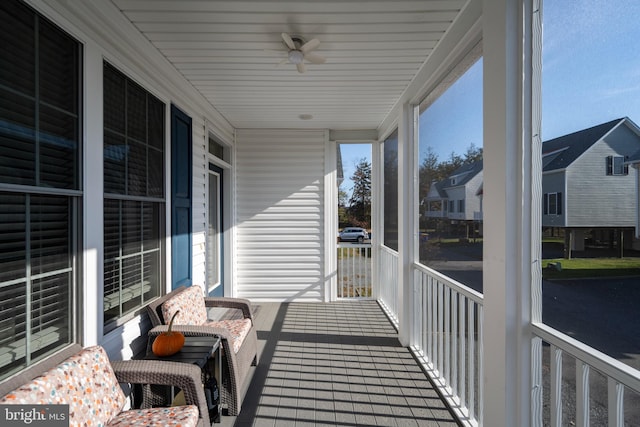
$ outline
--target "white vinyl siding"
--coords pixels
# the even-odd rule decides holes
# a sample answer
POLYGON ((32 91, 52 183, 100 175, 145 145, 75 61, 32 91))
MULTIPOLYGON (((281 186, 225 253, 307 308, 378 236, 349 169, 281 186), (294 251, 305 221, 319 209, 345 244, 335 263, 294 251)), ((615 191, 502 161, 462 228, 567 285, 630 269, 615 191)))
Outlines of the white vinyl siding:
POLYGON ((195 116, 192 123, 192 157, 193 161, 192 180, 192 274, 193 285, 200 285, 203 289, 207 289, 206 284, 206 230, 207 190, 208 172, 207 151, 205 133, 205 125, 202 119, 195 116))
POLYGON ((236 135, 236 295, 246 298, 276 300, 321 301, 323 297, 324 239, 323 229, 324 219, 324 157, 325 131, 247 130, 239 130, 236 135))
MULTIPOLYGON (((605 140, 598 141, 567 168, 566 175, 567 188, 566 193, 566 205, 565 214, 567 218, 567 226, 574 227, 631 227, 635 225, 636 202, 635 197, 636 191, 634 177, 630 175, 606 175, 606 156, 628 155, 638 150, 639 142, 632 143, 620 137, 624 128, 619 128, 608 135, 605 140)), ((545 187, 544 192, 549 192, 545 187)))

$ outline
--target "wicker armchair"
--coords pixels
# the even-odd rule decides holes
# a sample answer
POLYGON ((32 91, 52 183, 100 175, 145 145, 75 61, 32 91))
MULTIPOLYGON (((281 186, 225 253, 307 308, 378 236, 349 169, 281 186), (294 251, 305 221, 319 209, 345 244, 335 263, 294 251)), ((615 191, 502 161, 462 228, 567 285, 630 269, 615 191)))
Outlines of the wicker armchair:
POLYGON ((155 336, 166 330, 171 317, 167 307, 172 304, 174 310, 180 309, 179 315, 174 321, 173 329, 181 332, 186 336, 205 336, 216 335, 221 338, 223 357, 223 366, 222 383, 220 389, 221 405, 227 409, 229 415, 238 415, 244 397, 243 388, 251 366, 258 364, 257 343, 257 335, 250 303, 247 299, 205 297, 201 288, 197 286, 188 287, 181 287, 147 305, 147 312, 154 328, 149 331, 149 336, 155 336), (202 310, 193 307, 219 307, 239 309, 243 314, 242 319, 217 321, 207 319, 206 309, 202 310))
POLYGON ((69 404, 70 425, 85 425, 89 423, 108 426, 142 426, 160 423, 166 426, 210 426, 208 409, 201 379, 201 370, 195 365, 175 362, 139 360, 110 362, 103 348, 99 346, 83 348, 79 345, 73 345, 0 384, 0 404, 33 405, 69 404), (118 383, 170 385, 178 387, 183 390, 186 405, 169 408, 155 408, 143 407, 139 409, 123 410, 127 399, 118 383))

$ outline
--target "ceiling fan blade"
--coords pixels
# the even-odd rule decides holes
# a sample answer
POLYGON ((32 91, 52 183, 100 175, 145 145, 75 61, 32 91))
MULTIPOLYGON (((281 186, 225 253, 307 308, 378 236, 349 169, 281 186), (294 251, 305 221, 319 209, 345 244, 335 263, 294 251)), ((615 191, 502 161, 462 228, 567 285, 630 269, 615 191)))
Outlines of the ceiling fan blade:
POLYGON ((299 73, 305 73, 306 69, 304 63, 300 63, 296 65, 297 69, 299 73))
POLYGON ((277 67, 281 66, 289 62, 288 58, 286 58, 282 60, 275 66, 277 67))
POLYGON ((313 53, 308 53, 304 55, 304 59, 308 61, 313 64, 322 64, 326 62, 325 58, 317 54, 313 53))
POLYGON ((310 52, 311 50, 315 49, 320 45, 320 41, 317 39, 313 39, 306 42, 302 47, 301 45, 300 50, 304 53, 310 52))
POLYGON ((290 36, 286 33, 282 33, 281 36, 286 45, 290 48, 288 49, 296 49, 296 48, 295 44, 290 36))

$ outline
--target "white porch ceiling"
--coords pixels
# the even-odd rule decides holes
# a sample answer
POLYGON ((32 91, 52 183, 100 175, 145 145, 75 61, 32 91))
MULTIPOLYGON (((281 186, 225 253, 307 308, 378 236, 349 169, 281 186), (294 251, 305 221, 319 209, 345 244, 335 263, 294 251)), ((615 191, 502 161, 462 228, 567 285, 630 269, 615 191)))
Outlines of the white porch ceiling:
POLYGON ((337 0, 329 1, 295 0, 111 0, 125 16, 235 128, 294 128, 375 129, 379 127, 461 11, 468 0, 337 0), (308 40, 316 38, 322 43, 314 52, 328 59, 325 64, 308 64, 306 73, 300 75, 293 64, 278 65, 286 56, 287 50, 281 39, 282 31, 308 40), (312 115, 312 120, 301 120, 300 115, 312 115))

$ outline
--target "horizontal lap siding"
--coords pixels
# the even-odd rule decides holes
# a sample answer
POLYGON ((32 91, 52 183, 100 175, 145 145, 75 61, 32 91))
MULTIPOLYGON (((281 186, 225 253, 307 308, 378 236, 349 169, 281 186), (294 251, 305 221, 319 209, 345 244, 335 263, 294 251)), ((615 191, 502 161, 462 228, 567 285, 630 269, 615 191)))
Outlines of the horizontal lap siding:
POLYGON ((324 254, 323 235, 324 213, 324 131, 248 130, 238 130, 236 138, 236 243, 237 277, 236 288, 239 296, 253 299, 321 301, 322 297, 324 254))
POLYGON ((205 285, 206 279, 206 221, 207 181, 208 167, 206 157, 205 135, 204 122, 201 118, 193 117, 192 132, 193 130, 193 141, 192 154, 193 158, 192 203, 192 275, 193 283, 207 289, 205 285))

